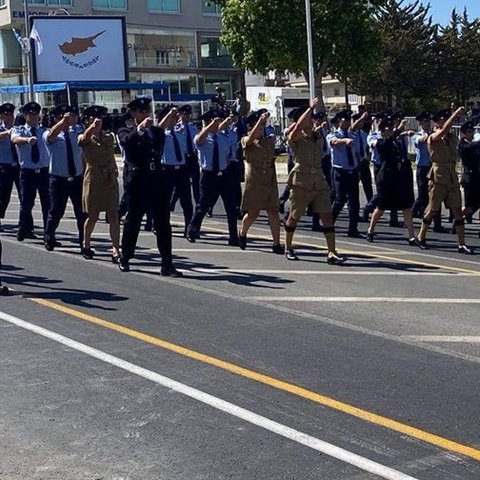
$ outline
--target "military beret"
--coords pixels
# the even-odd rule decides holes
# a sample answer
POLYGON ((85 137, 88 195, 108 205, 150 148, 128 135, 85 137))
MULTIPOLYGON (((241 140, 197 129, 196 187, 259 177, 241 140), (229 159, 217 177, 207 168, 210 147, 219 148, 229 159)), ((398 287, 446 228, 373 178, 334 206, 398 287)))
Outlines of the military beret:
POLYGON ((180 113, 188 114, 192 114, 192 106, 188 104, 186 105, 181 106, 178 110, 180 113))
POLYGON ((259 111, 255 111, 253 112, 252 112, 247 116, 246 121, 247 125, 253 125, 257 123, 261 115, 260 113, 259 115, 259 111))
POLYGON ((430 112, 426 111, 423 111, 420 113, 415 117, 417 121, 421 121, 430 120, 432 119, 432 115, 430 112))
POLYGON ((400 120, 404 119, 406 115, 404 111, 402 110, 398 110, 391 115, 391 119, 394 121, 400 120))
POLYGON ((155 114, 159 120, 163 119, 166 115, 168 115, 170 111, 174 108, 177 108, 177 106, 172 104, 173 105, 168 105, 163 108, 156 111, 155 114))
POLYGON ((433 119, 434 121, 438 121, 442 119, 447 119, 452 115, 452 111, 449 109, 443 109, 433 115, 433 119))
POLYGON ((475 125, 473 121, 466 121, 461 127, 461 132, 464 133, 468 130, 473 130, 475 125))
POLYGON ((41 109, 41 106, 36 102, 28 102, 28 103, 24 105, 21 109, 22 113, 26 114, 27 113, 32 113, 36 114, 40 113, 41 109))
POLYGON ((320 112, 315 112, 312 114, 312 118, 315 120, 320 120, 324 119, 326 115, 325 112, 319 111, 320 112))
POLYGON ((213 120, 215 118, 223 118, 223 115, 221 111, 217 109, 210 109, 201 116, 200 119, 206 121, 206 122, 209 121, 213 120))
POLYGON ((295 109, 293 116, 293 121, 296 122, 300 119, 300 118, 309 108, 310 107, 307 105, 302 106, 295 109))
POLYGON ((392 129, 394 125, 394 119, 391 117, 386 117, 382 118, 379 124, 379 129, 382 131, 388 128, 392 129))
POLYGON ((132 111, 145 110, 143 111, 150 110, 151 106, 152 99, 148 97, 139 97, 130 102, 127 106, 128 109, 132 111))
POLYGON ((5 103, 1 105, 0 106, 0 114, 9 113, 13 113, 15 110, 15 105, 14 105, 11 103, 5 103))
POLYGON ((82 112, 82 116, 85 118, 93 117, 94 118, 101 118, 106 116, 108 111, 109 110, 105 107, 96 105, 91 105, 93 106, 88 107, 82 112))
POLYGON ((77 107, 64 104, 55 107, 50 110, 50 115, 54 117, 61 116, 62 116, 67 113, 79 114, 78 113, 78 109, 77 107))

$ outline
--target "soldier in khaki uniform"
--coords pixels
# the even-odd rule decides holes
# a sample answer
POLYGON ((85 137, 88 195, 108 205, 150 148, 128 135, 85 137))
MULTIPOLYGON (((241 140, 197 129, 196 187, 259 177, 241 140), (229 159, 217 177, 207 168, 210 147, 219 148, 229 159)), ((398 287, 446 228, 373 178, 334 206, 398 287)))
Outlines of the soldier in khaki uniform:
POLYGON ((426 239, 427 230, 432 220, 440 210, 443 201, 446 207, 452 210, 454 217, 454 224, 458 238, 458 252, 464 254, 472 254, 473 250, 465 245, 465 223, 462 211, 462 200, 458 176, 456 171, 458 139, 450 130, 455 118, 464 113, 464 108, 460 107, 453 113, 449 110, 442 110, 433 117, 434 125, 434 132, 428 137, 427 144, 432 163, 432 167, 429 173, 429 202, 426 213, 423 219, 418 238, 420 248, 429 249, 426 239))
POLYGON ((297 260, 298 258, 292 246, 293 236, 298 222, 310 203, 313 213, 318 213, 322 222, 328 250, 327 260, 329 264, 343 263, 345 258, 337 254, 335 244, 335 232, 329 193, 329 188, 324 176, 321 163, 323 148, 323 138, 314 132, 312 115, 319 100, 314 98, 310 107, 302 107, 297 110, 293 119, 296 124, 288 138, 288 143, 293 153, 295 164, 287 180, 291 188, 290 195, 291 212, 285 223, 286 239, 286 255, 288 260, 297 260))
POLYGON ((241 144, 245 153, 246 167, 245 189, 243 195, 241 206, 241 211, 246 212, 242 220, 241 229, 239 233, 239 245, 242 250, 246 249, 247 239, 247 232, 258 216, 261 210, 267 211, 273 242, 272 251, 276 254, 284 254, 284 249, 280 242, 280 231, 278 189, 276 177, 274 150, 274 137, 264 136, 264 130, 269 114, 258 111, 247 116, 248 134, 241 139, 241 144))

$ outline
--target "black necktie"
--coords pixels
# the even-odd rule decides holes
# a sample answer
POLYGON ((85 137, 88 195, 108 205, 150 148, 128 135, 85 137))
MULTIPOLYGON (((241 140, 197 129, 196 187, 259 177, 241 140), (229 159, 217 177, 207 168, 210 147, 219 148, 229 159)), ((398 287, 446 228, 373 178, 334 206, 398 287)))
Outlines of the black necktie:
POLYGON ((186 132, 187 149, 189 157, 194 155, 192 142, 192 138, 189 126, 188 124, 185 124, 186 132))
POLYGON ((217 134, 213 134, 213 145, 212 166, 212 171, 216 173, 220 172, 219 157, 219 149, 217 137, 217 134))
POLYGON ((175 154, 176 157, 178 162, 181 163, 183 159, 182 154, 178 140, 174 131, 172 129, 171 134, 174 146, 175 154))
POLYGON ((15 164, 18 164, 19 162, 18 156, 18 152, 17 152, 15 144, 13 144, 9 139, 10 147, 13 159, 15 164))
POLYGON ((75 177, 76 175, 76 168, 74 158, 73 150, 71 140, 69 136, 69 132, 67 130, 64 135, 65 136, 65 140, 67 153, 67 157, 68 167, 69 177, 75 177))
MULTIPOLYGON (((38 163, 40 159, 40 155, 38 147, 38 138, 37 138, 37 142, 35 144, 31 145, 31 152, 32 162, 36 164, 37 163, 38 163)), ((32 137, 37 137, 37 132, 37 131, 36 127, 31 127, 30 131, 32 137)))
MULTIPOLYGON (((355 165, 355 163, 351 145, 347 145, 349 146, 346 146, 348 161, 349 168, 350 167, 354 167, 355 165)), ((344 138, 348 139, 349 138, 347 134, 346 134, 344 138)))
POLYGON ((358 136, 359 140, 360 152, 360 157, 362 160, 365 156, 365 153, 363 140, 361 132, 359 132, 358 136))

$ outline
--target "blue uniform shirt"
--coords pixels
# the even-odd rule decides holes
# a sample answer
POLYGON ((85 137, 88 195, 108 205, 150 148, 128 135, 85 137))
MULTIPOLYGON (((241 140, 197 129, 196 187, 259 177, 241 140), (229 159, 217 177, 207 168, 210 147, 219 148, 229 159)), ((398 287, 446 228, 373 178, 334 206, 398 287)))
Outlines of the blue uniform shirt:
POLYGON ((375 131, 370 133, 367 137, 367 143, 372 153, 371 160, 372 158, 372 163, 375 165, 380 166, 382 162, 381 156, 377 148, 374 148, 373 144, 378 140, 382 138, 381 132, 379 131, 375 131))
POLYGON ((419 140, 424 136, 426 132, 421 128, 420 131, 416 133, 413 137, 413 142, 415 147, 416 155, 416 165, 422 167, 427 167, 431 166, 431 162, 430 157, 428 150, 427 142, 420 142, 419 140))
POLYGON ((221 134, 220 132, 216 134, 209 133, 202 144, 195 143, 198 153, 199 163, 202 170, 211 171, 213 170, 213 155, 214 139, 216 136, 219 150, 219 170, 222 171, 226 169, 231 147, 231 142, 227 135, 221 134))
POLYGON ((228 128, 228 129, 218 133, 225 135, 228 139, 230 143, 230 149, 228 157, 228 161, 230 162, 234 162, 238 161, 236 153, 237 153, 238 142, 238 138, 237 134, 232 128, 228 128))
POLYGON ((162 165, 176 166, 185 165, 185 158, 186 152, 182 149, 179 137, 182 136, 174 131, 167 129, 165 131, 165 141, 162 155, 161 160, 162 165))
POLYGON ((189 153, 187 138, 187 129, 189 130, 192 144, 191 143, 191 148, 192 154, 196 154, 196 148, 194 143, 194 139, 198 132, 196 126, 191 123, 186 123, 180 122, 175 125, 174 130, 183 153, 185 155, 189 153))
MULTIPOLYGON (((63 177, 70 177, 68 165, 67 147, 65 138, 66 132, 62 131, 53 142, 48 142, 47 137, 47 131, 43 135, 43 139, 49 153, 49 171, 51 175, 63 177)), ((82 175, 83 173, 82 148, 78 146, 78 136, 83 131, 79 128, 72 127, 68 133, 71 142, 76 175, 77 176, 82 175)))
MULTIPOLYGON (((13 155, 12 149, 12 145, 9 136, 0 141, 0 164, 9 165, 13 165, 17 162, 13 155)), ((0 132, 5 132, 9 130, 3 123, 0 127, 0 132)))
POLYGON ((336 168, 341 168, 345 170, 352 170, 358 167, 358 155, 356 155, 357 149, 357 140, 354 134, 349 132, 345 132, 340 129, 338 129, 327 136, 327 141, 331 148, 332 166, 336 168), (349 158, 346 145, 341 145, 333 146, 331 141, 335 138, 341 139, 346 138, 350 138, 354 141, 351 147, 350 147, 352 151, 354 164, 351 166, 349 158))
MULTIPOLYGON (((27 169, 39 169, 48 167, 50 162, 49 153, 43 137, 45 130, 43 127, 37 125, 36 130, 37 143, 39 152, 39 160, 36 164, 32 160, 32 146, 28 144, 16 145, 16 150, 18 154, 20 167, 27 169)), ((21 137, 25 138, 32 137, 31 131, 31 127, 27 125, 15 127, 12 129, 11 138, 12 140, 17 137, 21 137)))

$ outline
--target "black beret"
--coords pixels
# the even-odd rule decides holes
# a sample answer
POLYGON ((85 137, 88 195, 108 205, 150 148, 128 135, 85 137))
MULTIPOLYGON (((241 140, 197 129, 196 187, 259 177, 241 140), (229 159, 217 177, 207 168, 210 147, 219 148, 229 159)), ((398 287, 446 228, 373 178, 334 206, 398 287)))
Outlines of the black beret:
POLYGON ((462 125, 461 128, 461 132, 464 133, 468 130, 473 130, 475 125, 473 121, 468 121, 462 125))
POLYGON ((50 115, 54 117, 61 116, 62 116, 67 113, 79 114, 78 113, 78 109, 77 107, 64 104, 55 107, 50 110, 50 115))
POLYGON ((247 116, 246 121, 247 125, 253 125, 257 123, 259 119, 261 114, 258 113, 258 111, 253 111, 255 112, 252 112, 247 116))
POLYGON ((452 111, 449 109, 443 109, 433 115, 433 119, 434 121, 438 121, 442 119, 448 119, 452 115, 452 111))
POLYGON ((28 103, 24 105, 21 109, 22 113, 26 114, 27 113, 36 113, 36 114, 40 113, 41 109, 41 106, 36 102, 28 102, 28 103))
POLYGON ((148 97, 139 97, 132 101, 127 105, 127 108, 132 111, 143 110, 150 110, 151 106, 152 99, 148 97))
POLYGON ((107 115, 108 110, 106 107, 95 105, 91 105, 93 106, 88 107, 82 112, 82 116, 85 118, 92 117, 97 118, 101 118, 107 115))
POLYGON ((300 119, 300 118, 309 108, 310 107, 307 105, 302 106, 295 109, 293 116, 293 121, 296 122, 300 119))
POLYGON ((326 115, 325 112, 319 111, 320 112, 315 112, 312 114, 312 118, 315 120, 320 120, 324 119, 326 115))
POLYGON ((345 109, 340 111, 333 117, 332 122, 337 122, 340 120, 344 120, 348 121, 351 120, 352 116, 352 111, 348 109, 345 109))
POLYGON ((15 110, 15 105, 14 105, 11 103, 5 103, 1 105, 0 106, 0 114, 9 113, 13 113, 15 110))
POLYGON ((216 109, 210 109, 201 116, 200 119, 206 121, 210 121, 214 119, 215 118, 223 118, 223 114, 220 110, 216 109))
POLYGON ((391 119, 394 121, 400 120, 404 119, 406 115, 404 111, 403 110, 399 110, 397 111, 391 115, 391 119))
POLYGON ((430 112, 426 111, 423 111, 420 113, 415 117, 417 121, 421 121, 430 120, 432 119, 432 115, 430 112))
POLYGON ((156 111, 155 114, 159 120, 163 119, 166 115, 168 115, 170 111, 174 108, 177 108, 176 105, 168 105, 163 108, 156 111))

